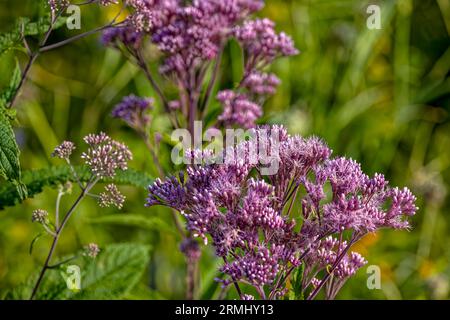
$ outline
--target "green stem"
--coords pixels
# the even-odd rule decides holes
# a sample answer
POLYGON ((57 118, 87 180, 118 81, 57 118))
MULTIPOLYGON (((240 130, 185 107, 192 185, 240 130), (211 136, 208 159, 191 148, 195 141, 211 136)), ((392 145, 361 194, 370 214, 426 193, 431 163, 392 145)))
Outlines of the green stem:
POLYGON ((33 288, 32 293, 29 300, 33 300, 42 282, 44 276, 47 270, 50 269, 50 262, 52 258, 54 253, 61 234, 68 221, 80 203, 85 197, 92 187, 98 182, 99 178, 96 178, 94 181, 87 185, 85 189, 82 189, 82 191, 69 210, 62 221, 61 226, 57 228, 55 233, 51 247, 40 273, 38 278, 33 288))

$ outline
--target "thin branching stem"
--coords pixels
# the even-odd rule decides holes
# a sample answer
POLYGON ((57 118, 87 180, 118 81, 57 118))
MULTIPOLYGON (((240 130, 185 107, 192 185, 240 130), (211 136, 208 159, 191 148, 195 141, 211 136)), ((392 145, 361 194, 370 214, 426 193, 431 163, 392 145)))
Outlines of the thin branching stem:
POLYGON ((71 207, 67 212, 62 220, 61 225, 57 228, 54 236, 53 241, 46 259, 31 293, 30 300, 33 300, 41 284, 45 274, 48 269, 49 269, 50 263, 58 243, 60 237, 62 232, 68 221, 78 206, 95 184, 100 180, 96 177, 90 180, 92 181, 87 185, 85 189, 82 189, 80 194, 71 207))
POLYGON ((34 52, 32 52, 24 35, 22 30, 22 36, 25 48, 28 56, 28 60, 22 73, 21 78, 17 87, 9 103, 8 108, 12 108, 13 107, 17 97, 27 78, 32 66, 41 53, 43 53, 63 46, 80 39, 104 30, 108 28, 120 25, 124 23, 124 21, 117 23, 116 24, 116 20, 122 11, 123 7, 121 10, 111 22, 106 25, 94 29, 77 35, 59 42, 50 45, 46 45, 47 42, 53 30, 54 25, 59 17, 62 13, 65 7, 57 14, 52 14, 50 26, 40 43, 39 49, 34 52))
POLYGON ((55 228, 58 229, 59 227, 59 219, 60 203, 61 199, 64 194, 64 192, 60 190, 58 193, 56 201, 55 219, 55 228))
POLYGON ((168 101, 163 92, 151 73, 143 57, 141 52, 139 50, 135 50, 132 54, 134 55, 137 64, 141 69, 150 83, 153 89, 156 93, 161 101, 165 111, 167 114, 174 128, 179 128, 180 126, 176 117, 172 117, 172 114, 169 105, 168 101))
POLYGON ((317 295, 330 278, 334 271, 345 256, 352 245, 359 239, 357 236, 353 236, 346 247, 345 247, 336 259, 330 269, 321 281, 319 285, 314 289, 312 293, 308 296, 307 300, 313 300, 317 295))
MULTIPOLYGON (((233 284, 240 298, 241 300, 242 298, 242 292, 240 288, 239 284, 233 276, 232 278, 233 284)), ((223 257, 224 262, 227 263, 227 261, 226 257, 223 257)))
POLYGON ((219 52, 218 56, 216 58, 212 73, 211 78, 208 84, 203 101, 200 108, 201 116, 202 114, 201 118, 203 118, 204 113, 207 108, 215 85, 217 81, 218 76, 222 59, 223 50, 222 48, 219 52))
POLYGON ((116 26, 123 24, 123 22, 118 22, 120 23, 110 23, 106 25, 90 30, 72 37, 53 44, 40 47, 39 49, 39 53, 47 52, 48 51, 64 46, 82 38, 96 33, 102 31, 111 27, 116 26))

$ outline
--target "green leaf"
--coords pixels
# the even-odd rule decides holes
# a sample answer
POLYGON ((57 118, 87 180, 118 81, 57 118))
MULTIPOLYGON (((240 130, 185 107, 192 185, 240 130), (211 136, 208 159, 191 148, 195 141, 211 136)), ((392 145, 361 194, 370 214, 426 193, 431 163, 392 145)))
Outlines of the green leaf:
POLYGON ((82 273, 81 291, 73 295, 69 295, 71 299, 117 299, 128 293, 137 283, 143 274, 149 259, 149 247, 141 244, 116 244, 108 247, 91 263, 87 266, 86 270, 82 273))
POLYGON ((291 289, 289 293, 289 299, 292 300, 304 300, 304 295, 302 285, 304 270, 304 264, 301 264, 293 273, 291 279, 291 289))
MULTIPOLYGON (((74 299, 78 300, 85 299, 95 300, 110 299, 120 299, 127 295, 135 286, 141 278, 148 264, 150 247, 135 243, 123 243, 121 244, 112 244, 101 250, 98 256, 94 259, 84 256, 79 251, 78 258, 71 260, 55 269, 49 269, 45 275, 43 282, 36 295, 36 299, 54 299, 58 300, 69 299, 74 299), (69 266, 77 266, 80 270, 80 280, 81 290, 77 291, 70 290, 67 285, 66 280, 72 273, 67 272, 69 266)), ((23 284, 17 287, 6 295, 5 299, 28 299, 37 277, 36 273, 23 284)), ((61 261, 65 261, 68 259, 62 258, 61 261)))
POLYGON ((151 176, 144 172, 131 169, 124 171, 118 171, 113 179, 104 180, 104 182, 114 182, 121 185, 130 185, 141 188, 146 189, 151 184, 152 184, 154 179, 151 176))
POLYGON ((136 227, 148 230, 157 231, 162 231, 170 233, 177 234, 174 229, 174 228, 167 224, 165 221, 158 217, 152 216, 147 217, 142 215, 122 213, 120 214, 116 214, 105 216, 88 219, 87 222, 92 224, 111 225, 123 226, 132 227, 136 227))
POLYGON ((46 233, 39 233, 38 235, 34 237, 30 244, 29 250, 29 254, 31 255, 33 251, 34 246, 36 243, 42 236, 48 234, 46 233))
POLYGON ((12 99, 15 96, 19 86, 21 79, 22 74, 18 60, 16 60, 16 66, 13 73, 8 86, 1 94, 0 97, 0 107, 6 107, 7 105, 12 99))
POLYGON ((203 272, 202 279, 199 290, 199 300, 212 300, 217 299, 217 292, 220 292, 220 287, 221 289, 220 283, 215 279, 220 279, 223 277, 223 273, 216 271, 220 268, 219 263, 215 263, 215 264, 208 272, 203 272))
POLYGON ((167 300, 167 298, 159 292, 150 288, 149 288, 147 284, 139 283, 127 294, 124 297, 124 299, 129 300, 167 300))
MULTIPOLYGON (((66 164, 59 166, 51 166, 43 169, 24 171, 22 174, 22 181, 28 192, 27 197, 30 198, 42 192, 45 187, 50 187, 54 188, 67 182, 76 182, 76 181, 70 169, 66 164)), ((122 185, 129 185, 145 189, 153 182, 152 178, 144 172, 141 172, 131 169, 124 171, 118 171, 115 178, 102 180, 106 183, 113 182, 122 185)), ((13 206, 25 200, 20 197, 13 182, 0 185, 0 210, 8 206, 13 206)), ((79 178, 83 182, 87 182, 91 175, 87 166, 77 166, 75 169, 79 178)))
POLYGON ((223 112, 223 108, 219 105, 217 104, 213 104, 207 109, 209 109, 204 118, 205 127, 206 126, 214 125, 216 123, 217 119, 222 112, 223 112))
MULTIPOLYGON (((29 18, 21 17, 17 19, 15 24, 11 31, 6 33, 0 34, 0 55, 12 49, 21 48, 22 46, 21 39, 22 41, 22 36, 36 36, 44 34, 47 32, 50 26, 50 15, 48 14, 35 21, 31 22, 29 18)), ((54 30, 59 28, 66 23, 66 17, 59 17, 55 23, 53 27, 54 30)))
POLYGON ((21 174, 19 158, 20 153, 10 121, 6 114, 6 110, 0 106, 0 176, 4 178, 11 183, 11 187, 17 195, 18 199, 23 200, 27 195, 27 190, 25 186, 21 181, 21 174))

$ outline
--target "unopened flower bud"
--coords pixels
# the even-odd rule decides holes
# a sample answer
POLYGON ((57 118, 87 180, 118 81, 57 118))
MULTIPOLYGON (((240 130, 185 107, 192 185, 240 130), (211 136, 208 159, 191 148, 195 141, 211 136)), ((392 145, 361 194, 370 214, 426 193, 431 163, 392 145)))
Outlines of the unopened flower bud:
POLYGON ((32 212, 32 222, 37 222, 42 224, 46 224, 48 221, 48 212, 45 210, 41 209, 37 209, 32 212))
POLYGON ((96 258, 100 251, 100 250, 99 246, 95 243, 89 243, 85 248, 86 251, 85 254, 86 255, 92 258, 96 258))

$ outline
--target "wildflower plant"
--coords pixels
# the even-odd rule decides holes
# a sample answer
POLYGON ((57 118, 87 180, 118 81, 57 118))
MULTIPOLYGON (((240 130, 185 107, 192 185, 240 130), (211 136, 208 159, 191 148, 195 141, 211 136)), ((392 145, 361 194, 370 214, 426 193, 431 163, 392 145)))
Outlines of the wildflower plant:
MULTIPOLYGON (((163 205, 176 209, 186 218, 187 229, 206 244, 211 243, 217 255, 224 260, 219 270, 226 276, 218 280, 225 286, 234 285, 240 297, 244 299, 249 295, 240 288, 242 284, 253 287, 262 299, 282 298, 288 294, 288 283, 296 272, 301 272, 301 282, 295 287, 309 299, 315 298, 321 289, 325 288, 326 298, 333 299, 346 280, 367 262, 359 253, 351 251, 352 246, 367 234, 382 228, 409 229, 408 218, 416 213, 415 198, 407 188, 390 187, 382 174, 370 177, 363 173, 360 164, 351 159, 341 157, 331 158, 332 152, 324 142, 315 137, 290 136, 282 126, 254 129, 253 138, 223 153, 238 153, 243 156, 217 164, 206 157, 204 164, 190 166, 184 175, 174 176, 164 181, 158 180, 150 187, 146 206, 163 205), (279 144, 279 153, 270 159, 279 163, 277 173, 265 176, 261 175, 262 161, 252 161, 251 151, 255 145, 279 144), (270 133, 262 135, 263 130, 270 133)), ((257 154, 258 158, 266 155, 257 154)))
MULTIPOLYGON (((8 149, 13 150, 14 171, 1 168, 0 174, 14 184, 22 200, 27 196, 26 186, 22 183, 18 159, 19 151, 10 122, 14 118, 11 110, 33 64, 40 55, 83 37, 101 31, 101 44, 118 50, 140 68, 154 91, 143 98, 130 93, 113 108, 111 115, 133 129, 145 143, 158 175, 148 187, 145 207, 164 206, 170 209, 174 223, 180 237, 179 249, 186 261, 186 298, 195 299, 199 264, 203 246, 212 246, 220 261, 218 281, 225 290, 233 286, 241 300, 267 299, 305 298, 314 300, 320 293, 327 299, 334 299, 342 287, 367 261, 353 246, 365 236, 384 228, 410 230, 409 218, 417 212, 415 197, 408 188, 391 187, 382 174, 366 175, 357 161, 348 158, 332 155, 332 151, 321 138, 290 135, 282 125, 260 126, 265 101, 276 93, 281 81, 269 68, 276 59, 300 54, 291 37, 278 29, 271 19, 256 16, 265 4, 263 0, 90 0, 80 3, 67 0, 48 0, 49 23, 36 48, 31 47, 24 24, 19 35, 28 59, 23 71, 18 64, 15 82, 0 101, 0 124, 3 132, 8 132, 8 149), (185 129, 192 137, 196 135, 196 121, 209 124, 209 129, 227 131, 232 128, 247 130, 245 138, 216 152, 197 146, 192 139, 185 156, 187 160, 179 173, 174 174, 176 165, 162 161, 160 143, 165 139, 163 133, 155 132, 153 122, 160 108, 173 129, 185 129), (108 24, 52 44, 48 42, 69 4, 87 5, 118 6, 119 12, 108 24), (242 77, 231 87, 219 86, 221 74, 227 71, 222 62, 223 51, 232 40, 242 49, 242 77), (148 65, 156 63, 159 76, 148 65), (156 49, 158 55, 148 54, 156 49)), ((127 170, 133 155, 126 145, 102 133, 84 136, 85 147, 80 156, 82 167, 73 165, 73 157, 80 147, 69 141, 63 141, 50 155, 65 162, 69 175, 59 186, 54 210, 38 208, 32 212, 31 221, 40 225, 52 241, 44 263, 32 287, 31 299, 35 298, 48 271, 61 264, 51 264, 63 230, 83 200, 89 197, 96 199, 99 208, 112 207, 122 209, 126 199, 115 183, 117 176, 127 170), (77 187, 79 194, 63 215, 61 200, 77 187), (98 195, 92 191, 100 183, 105 185, 98 195)), ((103 252, 119 256, 115 250, 140 251, 140 265, 146 265, 148 258, 145 248, 121 247, 100 249, 96 243, 88 243, 80 254, 101 261, 103 252)))
MULTIPOLYGON (((83 182, 78 175, 76 170, 71 161, 72 152, 75 150, 75 143, 66 140, 54 149, 52 156, 65 160, 73 175, 73 179, 77 182, 80 192, 78 196, 69 209, 64 215, 60 215, 61 200, 63 196, 71 192, 72 186, 68 185, 60 187, 56 202, 55 209, 52 222, 48 212, 42 209, 34 210, 32 216, 32 221, 41 224, 45 230, 53 239, 51 247, 37 280, 34 285, 30 299, 34 298, 47 271, 52 268, 51 261, 61 235, 66 225, 81 202, 87 197, 92 197, 98 199, 100 207, 116 206, 120 210, 126 198, 120 192, 115 184, 108 184, 103 192, 97 195, 90 192, 102 179, 113 178, 118 170, 125 171, 128 167, 128 161, 132 160, 132 154, 126 145, 114 140, 102 132, 99 134, 90 134, 84 137, 84 141, 88 146, 87 150, 82 153, 81 157, 88 169, 89 173, 83 182)), ((94 258, 99 252, 99 247, 92 243, 87 246, 87 255, 94 258)))
MULTIPOLYGON (((268 19, 252 19, 252 15, 263 8, 264 2, 260 0, 198 0, 190 1, 168 0, 129 0, 124 3, 131 12, 124 25, 110 27, 103 32, 101 40, 104 45, 118 49, 141 69, 152 87, 156 97, 170 121, 174 129, 184 128, 194 135, 196 121, 205 121, 212 99, 216 93, 216 100, 222 107, 222 111, 212 126, 224 128, 229 127, 253 128, 263 113, 263 103, 267 98, 275 93, 280 80, 267 70, 272 62, 279 58, 299 54, 291 38, 284 33, 275 31, 275 24, 268 19), (244 68, 242 78, 234 88, 216 89, 221 71, 222 55, 226 45, 234 38, 241 45, 244 61, 244 68), (151 46, 157 48, 161 55, 158 72, 177 89, 175 95, 165 92, 148 66, 149 62, 145 54, 151 46)), ((150 133, 151 121, 149 114, 154 102, 151 98, 139 98, 132 95, 124 98, 112 111, 113 117, 120 118, 138 133, 144 141, 161 178, 167 174, 158 156, 158 140, 156 135, 152 138, 150 133)), ((190 298, 194 296, 192 284, 195 271, 193 266, 201 255, 182 249, 186 257, 188 272, 187 281, 188 285, 186 297, 190 298)), ((172 211, 172 217, 182 238, 181 248, 191 248, 185 244, 195 243, 190 232, 185 231, 176 214, 172 211)))
POLYGON ((217 119, 218 125, 235 126, 249 128, 255 126, 257 120, 262 114, 262 104, 267 97, 274 94, 279 81, 275 75, 267 73, 266 69, 277 58, 295 55, 299 52, 294 46, 292 39, 283 32, 277 33, 273 22, 268 19, 251 19, 251 15, 263 8, 264 2, 259 0, 235 0, 219 1, 215 0, 193 1, 163 0, 154 1, 138 0, 131 0, 126 2, 132 13, 128 18, 126 25, 109 28, 103 32, 102 40, 103 44, 118 48, 143 70, 175 128, 184 127, 194 132, 194 121, 204 119, 212 95, 220 72, 222 54, 225 46, 232 38, 236 39, 242 47, 244 59, 244 70, 242 78, 235 88, 219 90, 217 100, 223 105, 223 112, 217 119), (149 69, 144 55, 149 43, 156 46, 163 56, 158 71, 177 87, 177 95, 169 99, 149 69))
MULTIPOLYGON (((226 277, 221 281, 224 287, 234 284, 242 300, 252 297, 241 290, 240 284, 251 285, 262 298, 280 298, 287 295, 288 282, 301 271, 301 281, 295 288, 312 300, 323 287, 327 298, 334 298, 347 279, 367 262, 358 252, 350 252, 351 247, 365 235, 381 228, 408 229, 406 217, 415 214, 415 198, 408 189, 390 188, 380 173, 370 178, 362 172, 361 167, 356 161, 342 157, 330 158, 331 150, 318 138, 307 139, 289 135, 283 127, 270 128, 272 138, 261 139, 261 127, 255 130, 257 145, 279 145, 279 153, 273 157, 255 160, 250 152, 242 154, 249 146, 249 141, 226 150, 224 154, 239 152, 239 156, 230 161, 197 163, 193 160, 186 170, 186 175, 172 176, 163 181, 158 178, 150 188, 146 206, 163 205, 180 212, 186 220, 188 235, 179 246, 189 262, 198 259, 200 250, 194 238, 199 237, 206 243, 211 240, 217 255, 225 261, 220 270, 226 277), (276 163, 276 172, 264 176, 265 164, 276 163)), ((215 99, 223 108, 212 127, 253 129, 263 114, 263 102, 275 93, 280 80, 267 69, 276 58, 292 56, 299 53, 290 37, 284 33, 275 31, 275 24, 267 18, 251 18, 252 14, 260 10, 265 2, 256 0, 202 1, 161 0, 157 1, 131 0, 126 3, 132 9, 126 25, 105 30, 102 37, 103 44, 117 48, 141 68, 152 86, 174 128, 186 127, 193 135, 195 121, 204 120, 220 74, 222 50, 233 37, 241 47, 244 60, 242 78, 234 88, 219 88, 215 99), (149 43, 156 46, 163 56, 158 71, 177 87, 177 96, 168 98, 155 79, 147 65, 145 54, 149 43)), ((113 116, 122 119, 144 137, 161 176, 166 175, 147 133, 149 117, 143 114, 147 99, 129 96, 114 108, 113 116)), ((202 150, 193 150, 195 154, 204 155, 202 150)), ((174 218, 180 231, 180 223, 174 218)))

